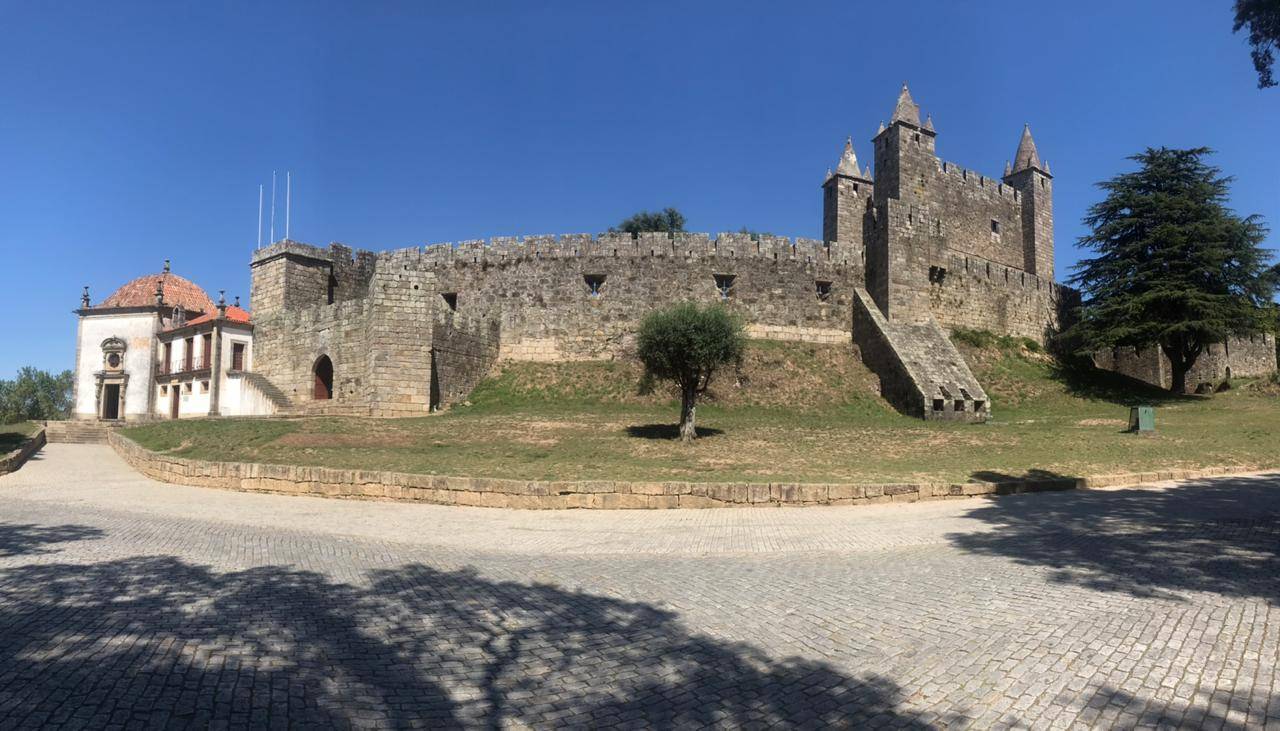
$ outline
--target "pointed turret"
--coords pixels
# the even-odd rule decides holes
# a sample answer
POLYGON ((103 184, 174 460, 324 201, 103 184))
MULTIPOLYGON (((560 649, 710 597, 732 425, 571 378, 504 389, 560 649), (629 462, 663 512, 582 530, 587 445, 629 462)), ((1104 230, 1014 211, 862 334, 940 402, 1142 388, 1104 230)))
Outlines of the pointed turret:
POLYGON ((891 119, 891 124, 895 122, 903 122, 916 127, 920 127, 919 107, 913 101, 906 83, 904 81, 891 119))
POLYGON ((1024 128, 1015 156, 1013 167, 1013 172, 1018 172, 1030 168, 1042 169, 1040 159, 1033 139, 1028 124, 1024 128))
POLYGON ((853 177, 857 177, 859 174, 858 162, 852 144, 851 137, 848 137, 836 170, 837 174, 853 177))
POLYGON ((1012 168, 1010 163, 1007 159, 1004 168, 1004 173, 1003 173, 1005 177, 1009 176, 1012 172, 1012 168))
POLYGON ((885 131, 886 127, 883 121, 880 121, 876 134, 878 136, 885 131))
POLYGON ((935 131, 932 121, 931 115, 926 117, 924 125, 924 129, 928 131, 935 131))
POLYGON ((867 180, 873 180, 872 175, 871 167, 869 165, 864 168, 863 177, 867 180))

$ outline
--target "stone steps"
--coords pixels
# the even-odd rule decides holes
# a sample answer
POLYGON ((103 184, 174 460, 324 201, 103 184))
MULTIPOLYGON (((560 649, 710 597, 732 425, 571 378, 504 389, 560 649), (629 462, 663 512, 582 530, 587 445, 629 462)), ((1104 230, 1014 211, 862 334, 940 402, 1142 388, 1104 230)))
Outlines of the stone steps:
POLYGON ((991 409, 988 397, 945 332, 932 318, 922 322, 890 322, 885 318, 866 291, 860 288, 855 290, 854 337, 865 363, 881 379, 881 395, 902 412, 919 418, 980 422, 989 419, 991 409))
POLYGON ((102 422, 70 420, 72 421, 45 421, 47 443, 106 444, 109 430, 119 428, 121 425, 102 422))

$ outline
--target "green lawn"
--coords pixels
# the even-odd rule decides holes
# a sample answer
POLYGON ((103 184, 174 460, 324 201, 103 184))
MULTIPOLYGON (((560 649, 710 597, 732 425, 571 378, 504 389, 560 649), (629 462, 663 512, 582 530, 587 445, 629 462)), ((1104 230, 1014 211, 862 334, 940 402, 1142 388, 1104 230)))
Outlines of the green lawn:
POLYGON ((977 376, 990 392, 995 418, 985 425, 930 423, 897 415, 876 396, 875 381, 846 347, 753 343, 741 374, 727 374, 714 389, 714 402, 698 408, 698 424, 710 432, 689 447, 672 439, 678 403, 667 394, 638 392, 639 369, 627 363, 510 364, 479 387, 468 405, 431 417, 395 420, 345 418, 166 422, 129 429, 126 434, 148 448, 193 458, 528 479, 858 482, 909 481, 962 481, 970 478, 1048 472, 1070 476, 1219 465, 1280 467, 1280 397, 1244 383, 1213 397, 1171 398, 1161 392, 1105 374, 1073 378, 1058 373, 1048 357, 1008 344, 984 348, 964 347, 977 376), (1157 434, 1142 436, 1124 433, 1130 403, 1155 403, 1157 434))
POLYGON ((25 440, 38 431, 40 425, 33 422, 25 421, 9 424, 0 424, 0 456, 20 446, 25 440))

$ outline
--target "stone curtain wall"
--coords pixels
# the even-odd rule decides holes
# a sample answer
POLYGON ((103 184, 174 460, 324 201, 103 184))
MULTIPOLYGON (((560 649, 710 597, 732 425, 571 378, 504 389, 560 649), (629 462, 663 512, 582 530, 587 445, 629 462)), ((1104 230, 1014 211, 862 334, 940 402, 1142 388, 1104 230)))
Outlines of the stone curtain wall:
POLYGON ((1049 334, 1057 330, 1075 299, 1073 290, 1021 270, 978 257, 949 251, 945 266, 929 286, 929 308, 938 322, 949 329, 965 328, 1030 338, 1044 345, 1049 334))
MULTIPOLYGON (((1219 385, 1229 377, 1261 377, 1276 371, 1277 366, 1275 334, 1264 333, 1248 337, 1231 338, 1226 344, 1219 343, 1213 344, 1199 356, 1186 378, 1188 391, 1193 391, 1202 384, 1219 385)), ((1168 359, 1158 346, 1139 348, 1125 346, 1095 353, 1093 360, 1097 367, 1118 372, 1124 375, 1168 389, 1172 382, 1172 373, 1168 359)))
POLYGON ((651 310, 681 299, 724 303, 744 316, 754 335, 832 343, 849 339, 852 288, 862 282, 861 249, 812 241, 767 238, 755 242, 741 235, 721 236, 680 235, 675 238, 583 237, 564 236, 557 239, 526 239, 523 245, 505 249, 501 239, 488 246, 431 247, 423 253, 423 262, 437 273, 440 292, 456 294, 457 312, 470 317, 490 317, 500 320, 502 358, 564 360, 615 357, 629 348, 641 318, 651 310), (734 276, 730 298, 722 300, 716 284, 716 275, 734 276), (830 284, 829 296, 821 300, 816 290, 818 281, 830 284), (591 293, 587 278, 601 282, 598 295, 591 293))
POLYGON ((715 275, 735 277, 727 306, 745 316, 751 335, 819 342, 848 342, 851 328, 852 289, 862 283, 862 248, 846 244, 741 235, 612 235, 535 237, 440 245, 372 254, 334 245, 324 249, 287 241, 262 250, 254 257, 252 298, 256 328, 254 368, 291 400, 284 413, 349 413, 393 416, 425 413, 432 405, 461 399, 488 370, 496 351, 506 358, 550 360, 617 357, 627 349, 642 317, 652 309, 683 298, 708 302, 721 301, 715 275), (334 363, 334 398, 328 402, 312 401, 314 363, 323 354, 334 363), (604 278, 594 295, 587 278, 604 278), (817 282, 830 288, 820 299, 817 282), (327 302, 333 274, 334 303, 327 302))
POLYGON ((434 408, 464 401, 470 393, 487 374, 498 356, 500 333, 498 321, 490 319, 468 319, 441 307, 435 318, 431 348, 431 383, 430 406, 434 408))

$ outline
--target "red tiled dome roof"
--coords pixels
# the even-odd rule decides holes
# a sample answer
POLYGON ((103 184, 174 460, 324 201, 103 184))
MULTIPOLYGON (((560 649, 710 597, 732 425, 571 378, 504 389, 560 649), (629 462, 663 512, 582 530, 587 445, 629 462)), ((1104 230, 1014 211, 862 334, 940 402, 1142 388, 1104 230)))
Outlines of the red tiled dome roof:
POLYGON ((163 301, 167 307, 180 306, 189 311, 204 312, 214 311, 215 307, 208 295, 202 288, 190 281, 171 272, 161 272, 136 278, 122 286, 100 303, 96 308, 139 307, 154 306, 157 283, 163 281, 163 301))

